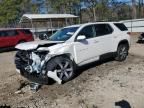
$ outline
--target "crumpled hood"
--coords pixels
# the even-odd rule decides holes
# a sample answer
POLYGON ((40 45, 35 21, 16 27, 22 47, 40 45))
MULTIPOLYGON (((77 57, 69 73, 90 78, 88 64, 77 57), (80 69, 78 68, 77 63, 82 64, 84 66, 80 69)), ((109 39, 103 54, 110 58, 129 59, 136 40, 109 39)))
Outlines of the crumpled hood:
POLYGON ((59 43, 63 43, 63 41, 52 41, 38 40, 40 41, 27 42, 19 44, 15 46, 16 49, 25 50, 30 50, 35 49, 39 46, 46 46, 47 47, 58 44, 59 43))

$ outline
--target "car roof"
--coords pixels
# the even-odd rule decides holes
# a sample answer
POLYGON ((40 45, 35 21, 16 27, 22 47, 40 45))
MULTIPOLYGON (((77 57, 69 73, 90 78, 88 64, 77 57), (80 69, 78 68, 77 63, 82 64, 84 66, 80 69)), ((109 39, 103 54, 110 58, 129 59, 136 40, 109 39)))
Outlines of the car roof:
POLYGON ((75 24, 77 25, 72 25, 64 27, 65 28, 75 27, 79 27, 84 24, 75 24))
POLYGON ((5 30, 3 31, 8 30, 31 30, 27 28, 0 28, 0 31, 2 31, 5 30))
POLYGON ((87 23, 79 24, 67 26, 63 28, 76 27, 84 26, 94 24, 109 24, 118 23, 122 23, 120 22, 89 22, 87 23))

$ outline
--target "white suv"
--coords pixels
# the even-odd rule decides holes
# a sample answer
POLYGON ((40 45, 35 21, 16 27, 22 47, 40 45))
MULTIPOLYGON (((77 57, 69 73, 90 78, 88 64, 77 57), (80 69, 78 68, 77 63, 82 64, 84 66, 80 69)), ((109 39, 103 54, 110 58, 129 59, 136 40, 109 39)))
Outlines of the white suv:
POLYGON ((116 60, 121 61, 125 60, 128 54, 128 52, 130 44, 130 37, 127 33, 127 29, 124 24, 117 22, 96 22, 94 23, 89 23, 78 25, 74 25, 62 28, 50 37, 49 40, 45 41, 38 41, 32 42, 22 43, 16 46, 17 51, 15 58, 15 62, 18 73, 19 72, 25 77, 32 81, 40 83, 47 83, 49 77, 60 83, 68 81, 73 78, 74 74, 76 73, 75 68, 78 66, 80 66, 109 57, 115 57, 116 60))

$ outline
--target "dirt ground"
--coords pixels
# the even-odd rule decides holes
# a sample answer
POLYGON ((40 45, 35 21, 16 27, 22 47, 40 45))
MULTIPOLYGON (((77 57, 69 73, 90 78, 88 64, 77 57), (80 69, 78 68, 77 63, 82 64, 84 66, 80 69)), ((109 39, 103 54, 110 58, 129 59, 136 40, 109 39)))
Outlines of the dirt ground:
POLYGON ((15 51, 9 52, 0 53, 0 106, 3 105, 11 106, 13 108, 119 108, 114 105, 118 102, 122 100, 128 102, 125 106, 129 103, 129 107, 121 107, 124 108, 144 108, 144 51, 144 44, 136 44, 137 37, 132 36, 132 45, 129 56, 126 61, 122 62, 118 62, 116 61, 110 60, 103 62, 99 62, 93 63, 83 67, 76 71, 80 74, 76 78, 62 85, 55 83, 51 85, 46 85, 41 87, 38 92, 34 93, 31 91, 29 89, 28 81, 20 76, 15 70, 14 59, 15 51), (20 92, 17 90, 21 90, 20 92))

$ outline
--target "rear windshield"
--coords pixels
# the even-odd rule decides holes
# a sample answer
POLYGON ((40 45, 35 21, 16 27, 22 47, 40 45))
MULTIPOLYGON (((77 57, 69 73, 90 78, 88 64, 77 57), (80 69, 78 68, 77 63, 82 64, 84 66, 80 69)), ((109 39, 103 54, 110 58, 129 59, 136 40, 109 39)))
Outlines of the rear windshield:
POLYGON ((114 23, 114 25, 122 31, 127 31, 128 30, 126 26, 122 23, 114 23))
POLYGON ((27 30, 25 29, 21 31, 25 34, 32 34, 30 30, 27 30))

